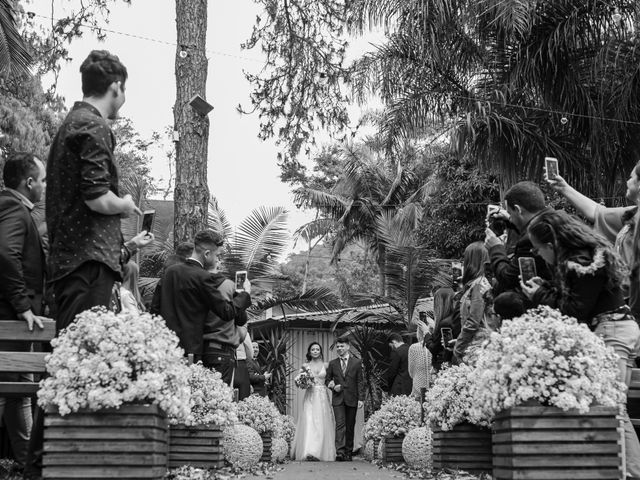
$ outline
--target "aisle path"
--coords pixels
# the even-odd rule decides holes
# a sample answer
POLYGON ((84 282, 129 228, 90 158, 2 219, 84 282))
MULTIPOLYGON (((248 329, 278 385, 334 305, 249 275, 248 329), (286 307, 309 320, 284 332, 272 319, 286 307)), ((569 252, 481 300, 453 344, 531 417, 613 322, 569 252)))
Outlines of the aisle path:
POLYGON ((292 461, 284 466, 284 470, 274 473, 273 480, 323 480, 327 479, 338 480, 353 480, 357 479, 378 480, 402 479, 403 475, 397 471, 385 469, 379 469, 376 465, 357 459, 351 462, 300 462, 292 461))

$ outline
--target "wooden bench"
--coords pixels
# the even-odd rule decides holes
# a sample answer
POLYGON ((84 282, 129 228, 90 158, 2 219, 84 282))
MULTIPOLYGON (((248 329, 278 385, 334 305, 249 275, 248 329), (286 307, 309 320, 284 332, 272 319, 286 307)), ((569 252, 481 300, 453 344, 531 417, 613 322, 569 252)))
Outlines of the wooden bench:
MULTIPOLYGON (((34 324, 33 331, 29 331, 27 323, 23 321, 3 320, 0 324, 0 341, 12 341, 28 343, 48 343, 55 337, 55 320, 43 320, 43 330, 34 324)), ((0 351, 0 373, 20 373, 43 374, 45 370, 45 357, 48 353, 35 351, 20 352, 0 351)), ((0 381, 0 397, 35 397, 39 387, 37 381, 27 382, 0 381)))

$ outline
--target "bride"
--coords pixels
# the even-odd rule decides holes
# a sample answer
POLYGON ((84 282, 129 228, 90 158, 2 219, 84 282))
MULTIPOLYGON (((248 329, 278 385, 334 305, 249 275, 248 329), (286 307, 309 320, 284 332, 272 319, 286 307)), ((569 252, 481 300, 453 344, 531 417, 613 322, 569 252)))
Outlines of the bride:
POLYGON ((308 363, 303 364, 310 369, 314 377, 314 385, 305 391, 302 409, 298 420, 294 442, 292 443, 291 457, 296 460, 325 461, 334 461, 336 456, 335 443, 335 423, 333 411, 331 404, 331 392, 325 385, 326 370, 327 366, 324 362, 322 348, 316 341, 309 345, 306 356, 308 363))

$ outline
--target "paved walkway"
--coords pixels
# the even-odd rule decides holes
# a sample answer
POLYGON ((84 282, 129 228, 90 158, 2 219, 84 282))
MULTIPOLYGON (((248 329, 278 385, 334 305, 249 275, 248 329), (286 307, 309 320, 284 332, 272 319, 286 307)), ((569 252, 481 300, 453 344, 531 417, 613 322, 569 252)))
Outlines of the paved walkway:
POLYGON ((327 479, 336 480, 353 480, 357 479, 378 480, 389 480, 394 479, 398 480, 404 478, 403 474, 394 470, 380 469, 374 464, 356 459, 351 462, 299 462, 293 461, 283 466, 284 470, 274 473, 272 478, 275 480, 323 480, 327 479))

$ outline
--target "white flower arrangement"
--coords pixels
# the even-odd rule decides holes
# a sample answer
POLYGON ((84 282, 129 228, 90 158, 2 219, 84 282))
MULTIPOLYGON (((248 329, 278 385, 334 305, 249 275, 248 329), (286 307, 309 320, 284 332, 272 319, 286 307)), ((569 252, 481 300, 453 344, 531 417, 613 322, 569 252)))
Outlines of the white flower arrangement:
POLYGON ((295 420, 292 416, 288 415, 281 415, 282 425, 282 438, 289 444, 292 442, 295 436, 296 425, 295 424, 295 420))
POLYGON ((38 402, 41 407, 56 406, 62 416, 83 408, 94 410, 105 408, 117 408, 124 404, 156 404, 170 416, 182 416, 188 414, 190 390, 188 385, 189 371, 176 335, 167 327, 162 318, 144 314, 116 314, 103 308, 94 308, 78 315, 73 323, 52 340, 53 353, 46 357, 46 367, 49 377, 40 382, 38 402))
POLYGON ((564 410, 574 409, 586 413, 591 405, 617 406, 625 400, 626 385, 618 381, 618 358, 611 348, 606 347, 603 340, 590 331, 585 324, 579 324, 576 319, 563 315, 557 310, 544 306, 530 310, 520 317, 503 323, 500 334, 494 332, 477 361, 474 386, 475 414, 481 418, 490 419, 498 412, 521 404, 528 401, 537 401, 543 405, 559 407, 564 410))
POLYGON ((190 373, 189 380, 190 393, 189 412, 186 417, 170 417, 170 424, 183 424, 187 426, 216 425, 221 426, 237 422, 237 407, 233 400, 233 390, 223 381, 219 372, 204 367, 201 362, 189 366, 190 373))
POLYGON ((467 364, 462 364, 444 369, 440 371, 431 387, 426 393, 424 405, 427 418, 433 426, 446 431, 461 423, 466 422, 478 425, 488 426, 488 422, 483 420, 472 414, 472 408, 475 402, 472 391, 476 375, 475 368, 467 364))
POLYGON ((281 436, 282 428, 282 424, 281 415, 274 403, 267 398, 257 395, 251 395, 237 404, 237 415, 240 422, 254 429, 259 433, 271 432, 275 436, 281 436))
POLYGON ((383 403, 380 409, 372 414, 363 427, 363 437, 365 442, 371 439, 379 439, 389 436, 399 436, 404 435, 409 431, 419 426, 421 418, 421 410, 419 402, 412 397, 408 396, 393 396, 383 403))

